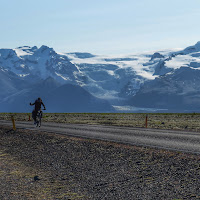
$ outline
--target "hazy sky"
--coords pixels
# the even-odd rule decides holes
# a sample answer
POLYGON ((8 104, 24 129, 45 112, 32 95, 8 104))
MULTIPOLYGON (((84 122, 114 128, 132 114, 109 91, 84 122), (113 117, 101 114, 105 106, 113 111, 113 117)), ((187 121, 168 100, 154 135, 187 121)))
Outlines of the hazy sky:
POLYGON ((0 48, 13 48, 26 45, 39 47, 43 44, 54 48, 57 52, 72 52, 76 51, 85 52, 89 52, 99 54, 110 54, 129 53, 180 47, 181 48, 194 44, 200 40, 200 0, 6 0, 0 0, 0 48))

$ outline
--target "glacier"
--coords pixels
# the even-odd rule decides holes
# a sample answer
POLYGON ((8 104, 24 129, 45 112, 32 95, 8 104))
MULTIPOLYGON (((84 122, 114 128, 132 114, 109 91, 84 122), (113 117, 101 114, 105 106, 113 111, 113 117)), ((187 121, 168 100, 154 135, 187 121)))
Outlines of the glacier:
MULTIPOLYGON (((176 111, 176 104, 180 105, 178 111, 191 110, 199 109, 198 104, 199 80, 197 74, 199 74, 200 66, 200 42, 197 42, 195 45, 181 49, 171 49, 154 52, 146 52, 134 54, 108 55, 96 55, 86 52, 74 52, 64 53, 56 52, 54 49, 44 45, 40 47, 35 47, 23 46, 13 49, 0 49, 0 101, 2 105, 9 106, 8 102, 12 102, 17 98, 18 103, 23 95, 34 98, 41 93, 36 91, 37 89, 36 84, 50 79, 58 89, 64 85, 76 86, 83 89, 85 92, 76 88, 77 91, 82 91, 87 97, 86 92, 90 95, 94 102, 98 102, 103 101, 98 105, 107 103, 108 112, 128 112, 140 110, 148 111, 153 110, 176 111), (151 99, 148 104, 144 99, 151 99), (190 102, 197 105, 198 106, 190 105, 190 102)), ((45 89, 50 91, 47 96, 54 98, 50 95, 51 87, 45 89)), ((65 89, 59 89, 63 94, 65 89)), ((61 96, 54 91, 61 99, 61 96)), ((105 108, 102 112, 106 112, 105 108)), ((96 109, 100 112, 101 109, 96 109)))

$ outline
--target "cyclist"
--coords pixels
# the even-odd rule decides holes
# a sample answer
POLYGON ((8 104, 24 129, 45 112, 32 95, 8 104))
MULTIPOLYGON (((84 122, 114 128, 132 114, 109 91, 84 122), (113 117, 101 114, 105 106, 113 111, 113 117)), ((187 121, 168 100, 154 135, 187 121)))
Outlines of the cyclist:
POLYGON ((41 105, 43 105, 45 111, 46 109, 46 108, 43 102, 42 103, 42 99, 40 97, 36 100, 35 101, 32 105, 32 103, 30 103, 31 106, 35 105, 35 107, 33 111, 32 112, 32 117, 34 121, 34 124, 36 124, 36 116, 39 110, 40 112, 41 108, 41 105))

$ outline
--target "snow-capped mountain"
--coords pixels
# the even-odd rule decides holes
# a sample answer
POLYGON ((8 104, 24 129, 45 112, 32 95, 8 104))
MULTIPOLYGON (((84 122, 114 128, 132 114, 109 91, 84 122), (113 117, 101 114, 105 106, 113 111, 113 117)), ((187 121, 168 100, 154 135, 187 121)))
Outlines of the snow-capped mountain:
POLYGON ((139 68, 139 63, 142 64, 144 60, 148 60, 148 56, 144 55, 114 57, 93 55, 89 53, 81 53, 77 52, 73 53, 56 53, 53 49, 43 45, 41 48, 24 46, 25 47, 19 47, 15 49, 0 49, 0 64, 2 71, 6 70, 13 73, 22 80, 28 80, 29 83, 35 83, 41 79, 44 80, 50 76, 62 84, 68 83, 81 86, 97 97, 108 99, 115 99, 119 97, 124 97, 135 94, 145 80, 152 77, 151 73, 146 72, 139 68), (136 65, 136 68, 132 67, 136 65))
POLYGON ((155 74, 161 75, 152 80, 145 83, 134 97, 130 98, 127 104, 136 106, 141 107, 163 109, 169 110, 175 112, 200 112, 200 41, 196 45, 188 47, 186 49, 172 53, 170 55, 166 60, 166 58, 159 62, 159 63, 155 69, 155 74))
MULTIPOLYGON (((61 97, 66 89, 66 93, 73 92, 65 87, 58 89, 64 85, 68 84, 70 88, 76 86, 91 94, 95 98, 99 98, 107 100, 113 105, 123 105, 124 102, 130 106, 138 106, 144 108, 168 108, 172 109, 177 102, 180 96, 185 98, 185 96, 197 104, 198 104, 198 98, 193 99, 193 95, 198 96, 199 88, 199 81, 198 77, 200 66, 200 41, 196 45, 188 47, 184 49, 169 50, 136 54, 111 56, 101 55, 96 55, 89 53, 78 52, 70 53, 59 53, 54 51, 54 49, 46 46, 36 47, 31 47, 25 46, 14 49, 0 49, 0 98, 1 105, 10 103, 24 95, 28 96, 32 98, 31 93, 37 95, 44 93, 53 99, 50 94, 53 90, 56 95, 61 97), (57 84, 48 87, 44 90, 39 90, 37 84, 50 79, 57 84), (147 103, 144 99, 152 99, 151 103, 147 103), (57 94, 57 90, 62 93, 57 94), (50 92, 48 95, 44 92, 50 92)), ((189 107, 190 101, 184 99, 182 104, 184 108, 185 101, 189 107)), ((111 111, 111 107, 107 106, 108 110, 111 111)), ((94 103, 98 101, 93 99, 94 103)), ((81 91, 75 87, 77 91, 81 91)), ((88 96, 83 91, 84 95, 88 96)))
POLYGON ((54 78, 60 82, 64 83, 71 82, 76 82, 76 73, 78 73, 79 72, 76 66, 70 62, 67 56, 61 55, 56 53, 53 49, 46 46, 42 46, 38 49, 37 47, 30 48, 32 47, 20 47, 10 51, 11 56, 9 56, 9 61, 7 61, 8 59, 4 57, 0 60, 0 62, 2 62, 4 67, 10 70, 18 75, 18 76, 23 77, 28 77, 28 79, 31 75, 32 77, 41 79, 45 79, 49 77, 53 77, 54 78))
POLYGON ((162 109, 168 110, 175 112, 195 112, 200 111, 200 70, 189 68, 191 67, 183 67, 176 69, 171 72, 159 77, 152 81, 147 82, 143 85, 138 93, 126 102, 130 105, 133 105, 139 107, 162 109))

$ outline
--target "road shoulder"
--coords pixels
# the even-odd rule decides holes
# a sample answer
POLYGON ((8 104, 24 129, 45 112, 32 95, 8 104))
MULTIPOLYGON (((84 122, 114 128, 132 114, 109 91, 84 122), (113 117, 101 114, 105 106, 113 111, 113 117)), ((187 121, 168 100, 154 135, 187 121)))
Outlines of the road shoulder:
POLYGON ((131 199, 198 199, 200 192, 200 161, 199 156, 190 154, 155 149, 128 145, 124 145, 112 142, 106 142, 89 139, 83 139, 43 132, 18 129, 14 132, 8 128, 1 126, 0 131, 1 172, 4 176, 1 176, 1 187, 3 189, 0 195, 1 199, 34 199, 38 194, 38 199, 131 199))

